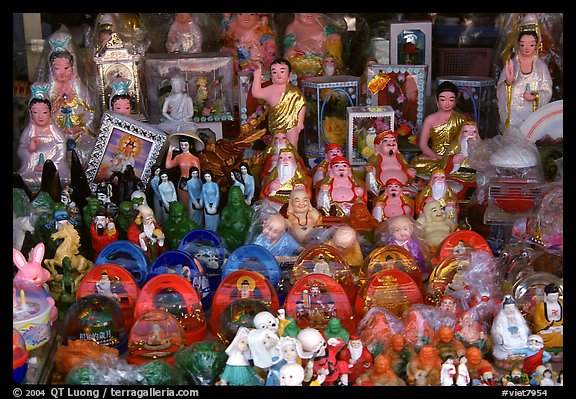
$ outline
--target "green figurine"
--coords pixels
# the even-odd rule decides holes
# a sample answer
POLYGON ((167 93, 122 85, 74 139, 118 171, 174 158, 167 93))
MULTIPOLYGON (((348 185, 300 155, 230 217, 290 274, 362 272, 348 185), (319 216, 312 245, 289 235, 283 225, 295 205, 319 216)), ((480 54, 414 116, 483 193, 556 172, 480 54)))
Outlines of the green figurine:
POLYGON ((226 248, 231 252, 240 246, 244 245, 252 220, 254 212, 252 208, 246 204, 243 193, 241 188, 237 186, 233 186, 229 189, 228 200, 221 214, 221 219, 217 231, 224 240, 226 248))
POLYGON ((177 249, 182 240, 190 231, 198 229, 196 223, 187 217, 186 205, 178 201, 170 202, 168 220, 166 220, 162 226, 166 237, 165 243, 167 250, 177 249))
POLYGON ((59 316, 60 320, 64 320, 66 313, 70 307, 76 300, 76 291, 74 281, 72 274, 72 261, 67 255, 62 261, 63 277, 61 283, 61 292, 58 298, 57 306, 59 311, 59 316))
POLYGON ((323 331, 327 341, 330 338, 341 338, 346 345, 348 342, 350 337, 350 333, 343 327, 340 320, 336 317, 332 317, 328 322, 325 330, 323 331))
POLYGON ((127 240, 127 231, 131 224, 135 219, 137 215, 137 212, 134 208, 132 202, 128 201, 122 201, 119 206, 119 213, 116 220, 116 225, 118 229, 119 240, 127 240))
POLYGON ((285 327, 282 333, 283 338, 284 337, 291 337, 296 338, 298 334, 301 330, 298 326, 293 316, 286 316, 286 320, 290 322, 285 326, 285 327))
POLYGON ((201 342, 196 342, 186 348, 178 350, 174 357, 175 366, 185 372, 194 385, 211 386, 215 384, 224 369, 228 357, 225 351, 226 347, 219 342, 212 342, 205 341, 201 342))

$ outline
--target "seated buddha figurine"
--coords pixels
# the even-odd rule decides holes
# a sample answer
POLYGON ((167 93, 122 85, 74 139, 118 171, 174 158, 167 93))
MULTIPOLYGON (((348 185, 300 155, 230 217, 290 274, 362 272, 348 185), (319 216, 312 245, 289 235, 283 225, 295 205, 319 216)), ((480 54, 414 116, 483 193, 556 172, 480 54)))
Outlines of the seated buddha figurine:
POLYGON ((384 192, 378 196, 374 204, 372 212, 375 219, 381 222, 393 217, 403 215, 414 216, 414 201, 407 195, 402 192, 403 184, 395 178, 389 178, 385 183, 384 192))
POLYGON ((458 93, 458 88, 452 81, 443 81, 436 89, 436 103, 439 110, 425 117, 422 127, 418 145, 422 153, 412 159, 410 163, 411 167, 415 168, 418 174, 422 176, 428 176, 438 167, 447 148, 457 136, 466 120, 465 116, 454 110, 458 93))
POLYGON ((557 352, 563 351, 563 301, 559 299, 559 288, 555 283, 550 283, 544 287, 544 300, 536 305, 534 311, 530 327, 533 333, 540 335, 543 339, 546 350, 557 352))
POLYGON ((443 362, 449 354, 454 358, 458 358, 465 354, 465 348, 461 341, 458 340, 455 336, 453 328, 446 325, 443 325, 438 328, 430 344, 439 350, 438 355, 442 358, 443 362))
POLYGON ((300 244, 304 243, 308 235, 314 227, 318 226, 322 221, 322 215, 317 209, 313 207, 310 201, 310 196, 305 189, 293 189, 289 196, 286 213, 290 228, 290 232, 300 244))
POLYGON ((348 216, 350 213, 350 209, 355 202, 361 201, 367 204, 367 195, 363 182, 355 177, 351 168, 350 163, 345 157, 337 156, 331 160, 329 174, 319 183, 319 187, 316 198, 317 206, 326 216, 348 216))
POLYGON ((293 147, 280 150, 277 166, 273 169, 267 177, 262 183, 262 188, 260 196, 261 199, 267 198, 269 200, 280 205, 287 203, 291 192, 296 189, 304 189, 310 198, 312 196, 311 187, 311 180, 297 160, 298 156, 295 152, 293 147))
POLYGON ((430 248, 431 253, 434 253, 436 249, 448 235, 452 233, 457 228, 457 224, 453 220, 449 218, 446 212, 438 201, 434 200, 425 204, 423 211, 423 215, 418 218, 417 221, 421 226, 425 242, 430 248))
POLYGON ((374 365, 364 373, 357 378, 355 385, 367 385, 382 386, 405 386, 406 382, 396 374, 395 370, 392 367, 390 358, 382 354, 376 356, 374 359, 374 365))
POLYGON ((406 381, 408 386, 440 386, 440 375, 442 367, 442 360, 438 354, 438 350, 431 345, 423 345, 418 354, 411 359, 407 366, 407 374, 406 381))

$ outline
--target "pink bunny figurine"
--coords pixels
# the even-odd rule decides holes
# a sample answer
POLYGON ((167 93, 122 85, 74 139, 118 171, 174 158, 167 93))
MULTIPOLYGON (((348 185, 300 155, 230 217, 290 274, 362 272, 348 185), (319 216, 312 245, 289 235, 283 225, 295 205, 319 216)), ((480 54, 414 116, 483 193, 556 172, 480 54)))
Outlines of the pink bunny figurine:
POLYGON ((42 263, 45 251, 45 247, 43 243, 38 243, 32 250, 31 261, 28 261, 24 255, 17 249, 13 247, 13 262, 19 268, 13 280, 21 280, 28 281, 33 283, 42 289, 46 297, 52 308, 51 313, 51 322, 53 323, 58 317, 58 310, 55 305, 55 301, 47 290, 45 283, 48 281, 51 275, 49 271, 42 267, 42 263))

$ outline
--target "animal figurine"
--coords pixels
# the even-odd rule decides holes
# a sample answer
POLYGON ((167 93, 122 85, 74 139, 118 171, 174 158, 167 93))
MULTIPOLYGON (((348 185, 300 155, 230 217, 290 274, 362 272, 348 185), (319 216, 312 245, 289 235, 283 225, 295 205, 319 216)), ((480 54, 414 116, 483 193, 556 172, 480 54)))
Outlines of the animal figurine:
POLYGON ((13 263, 17 266, 18 270, 14 277, 14 280, 22 280, 31 282, 40 287, 43 291, 47 299, 51 306, 51 313, 50 318, 52 323, 53 322, 58 319, 58 310, 55 305, 55 300, 48 292, 46 282, 50 279, 51 275, 49 271, 42 267, 42 263, 45 252, 45 247, 41 241, 31 250, 31 259, 29 262, 19 249, 13 248, 13 263))

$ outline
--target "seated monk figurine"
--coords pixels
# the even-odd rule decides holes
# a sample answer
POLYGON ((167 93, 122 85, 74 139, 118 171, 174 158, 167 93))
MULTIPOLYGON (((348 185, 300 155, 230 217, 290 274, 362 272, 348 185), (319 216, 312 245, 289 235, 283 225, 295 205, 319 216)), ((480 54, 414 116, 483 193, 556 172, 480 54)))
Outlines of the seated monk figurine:
POLYGON ((441 206, 445 209, 450 219, 457 223, 459 211, 459 201, 456 195, 447 182, 444 170, 440 169, 437 169, 432 172, 431 178, 426 186, 416 197, 415 217, 421 217, 424 206, 429 202, 435 200, 439 202, 441 206))
POLYGON ((290 194, 294 189, 304 189, 310 198, 312 196, 311 189, 311 181, 305 171, 297 161, 298 157, 293 148, 285 148, 280 151, 277 165, 262 183, 262 188, 260 196, 261 199, 267 198, 272 202, 282 205, 288 202, 290 194))
POLYGON ((389 357, 381 354, 376 356, 374 359, 374 365, 364 373, 357 378, 355 385, 392 386, 406 386, 406 382, 396 374, 394 370, 391 366, 391 361, 389 357))
POLYGON ((313 207, 310 201, 310 197, 306 190, 302 189, 294 189, 290 194, 286 212, 290 228, 290 232, 300 244, 304 243, 308 234, 317 226, 322 223, 322 215, 317 209, 313 207))
POLYGON ((386 183, 390 178, 394 178, 404 186, 408 186, 416 175, 416 169, 410 168, 406 157, 398 151, 397 133, 389 130, 377 133, 374 143, 376 147, 374 154, 369 157, 365 166, 366 176, 366 187, 374 196, 378 196, 384 188, 386 183))
POLYGON ((406 381, 408 386, 440 386, 440 376, 442 365, 442 361, 438 354, 438 350, 431 345, 423 345, 418 354, 410 360, 407 366, 407 374, 406 381))
POLYGON ((443 361, 446 360, 447 356, 450 355, 454 358, 458 358, 465 354, 465 348, 463 344, 456 337, 455 339, 454 331, 452 328, 446 325, 441 325, 438 329, 431 342, 431 345, 435 347, 439 351, 439 355, 443 361))
POLYGON ((378 196, 373 207, 372 214, 376 220, 381 222, 395 216, 404 215, 414 216, 414 201, 407 195, 402 193, 403 184, 398 180, 394 178, 389 178, 385 183, 384 192, 378 196))
POLYGON ((407 342, 403 334, 399 333, 395 333, 391 338, 389 346, 384 350, 383 355, 390 359, 391 366, 397 375, 404 380, 406 380, 406 368, 408 363, 416 354, 416 353, 412 345, 407 342))
POLYGON ((453 220, 449 218, 446 212, 438 201, 434 200, 425 204, 423 215, 418 218, 417 221, 422 227, 425 242, 427 243, 430 248, 431 253, 434 253, 436 249, 448 235, 452 233, 457 228, 457 224, 453 220))
POLYGON ((470 375, 470 379, 480 381, 482 378, 482 374, 488 370, 493 370, 494 369, 491 363, 487 360, 483 358, 482 351, 478 348, 474 346, 466 348, 465 355, 468 360, 467 363, 467 367, 470 375))
POLYGON ((367 195, 363 182, 356 178, 353 173, 349 162, 345 157, 337 156, 332 159, 330 163, 330 173, 320 183, 316 198, 317 202, 317 207, 323 212, 325 216, 348 216, 352 205, 356 202, 361 201, 367 204, 367 195))

